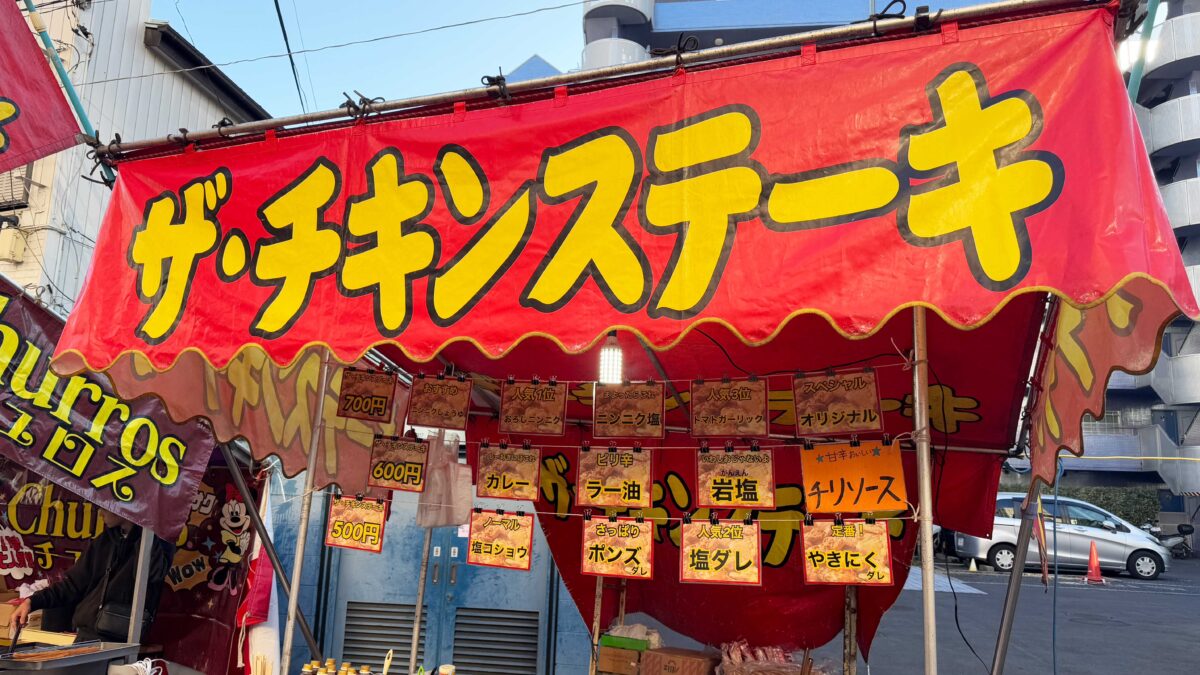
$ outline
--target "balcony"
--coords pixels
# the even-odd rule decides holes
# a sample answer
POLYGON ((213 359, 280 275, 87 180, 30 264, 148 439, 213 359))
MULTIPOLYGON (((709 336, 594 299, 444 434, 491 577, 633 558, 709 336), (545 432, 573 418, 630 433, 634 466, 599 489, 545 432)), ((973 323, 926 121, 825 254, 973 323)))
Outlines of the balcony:
POLYGON ((1177 157, 1200 152, 1200 94, 1193 94, 1164 102, 1139 116, 1148 151, 1157 157, 1177 157))
POLYGON ((1173 356, 1160 355, 1158 362, 1150 374, 1152 387, 1166 405, 1176 406, 1200 403, 1200 354, 1186 354, 1173 356))
POLYGON ((1160 189, 1161 195, 1172 226, 1177 232, 1178 236, 1190 236, 1194 234, 1193 230, 1200 230, 1200 178, 1192 178, 1164 185, 1160 189))
POLYGON ((1177 446, 1161 428, 1155 426, 1144 429, 1139 435, 1144 465, 1147 470, 1156 470, 1173 494, 1200 494, 1200 461, 1187 461, 1187 458, 1200 460, 1200 446, 1177 446), (1160 460, 1154 458, 1165 458, 1160 460))
POLYGON ((1196 70, 1200 70, 1200 13, 1188 13, 1168 20, 1155 29, 1154 47, 1148 50, 1145 72, 1148 79, 1171 79, 1185 76, 1196 70))
POLYGON ((586 70, 642 61, 649 58, 647 50, 639 43, 621 38, 603 38, 587 43, 583 51, 582 68, 586 70))

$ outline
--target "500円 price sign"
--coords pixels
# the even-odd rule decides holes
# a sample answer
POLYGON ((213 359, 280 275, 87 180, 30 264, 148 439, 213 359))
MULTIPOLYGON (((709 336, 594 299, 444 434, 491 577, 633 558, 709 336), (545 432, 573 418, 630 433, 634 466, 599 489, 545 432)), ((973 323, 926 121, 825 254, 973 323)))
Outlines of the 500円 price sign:
POLYGON ((429 447, 427 441, 414 441, 392 436, 377 436, 372 445, 368 483, 372 487, 412 492, 423 492, 425 488, 426 467, 429 447))
POLYGON ((328 521, 328 527, 325 538, 325 545, 377 553, 382 551, 384 532, 388 511, 388 503, 376 500, 338 497, 331 500, 328 521))

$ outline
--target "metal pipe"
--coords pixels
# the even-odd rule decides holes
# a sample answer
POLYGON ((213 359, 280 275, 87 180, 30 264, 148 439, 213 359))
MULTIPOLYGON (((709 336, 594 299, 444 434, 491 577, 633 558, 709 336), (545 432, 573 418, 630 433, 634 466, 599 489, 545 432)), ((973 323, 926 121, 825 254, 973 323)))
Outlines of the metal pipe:
POLYGON ((685 411, 689 409, 683 400, 678 390, 667 374, 663 365, 655 352, 645 340, 639 337, 639 342, 642 346, 648 358, 658 374, 662 378, 667 391, 672 397, 681 411, 685 411))
MULTIPOLYGON (((98 137, 93 127, 74 86, 55 48, 46 27, 36 9, 33 0, 24 0, 24 4, 28 14, 30 22, 38 34, 43 45, 45 54, 52 64, 86 135, 93 138, 98 137)), ((105 180, 110 182, 115 180, 115 174, 111 167, 100 163, 100 169, 105 180)))
POLYGON ((317 391, 317 399, 312 426, 307 467, 302 497, 300 517, 293 561, 293 569, 290 587, 298 591, 289 595, 287 617, 283 639, 281 658, 281 673, 289 673, 296 620, 298 614, 299 588, 301 580, 310 515, 320 437, 323 426, 323 418, 325 402, 328 387, 329 351, 325 348, 322 358, 322 363, 317 391))
POLYGON ((425 528, 422 551, 421 563, 418 581, 414 613, 414 621, 411 635, 408 674, 414 675, 417 671, 418 648, 421 637, 421 623, 431 543, 432 528, 425 528))
POLYGON ((1017 604, 1021 588, 1021 582, 1033 526, 1037 516, 1036 501, 1033 497, 1032 486, 1022 507, 1022 518, 1019 530, 1015 557, 1008 583, 991 671, 991 675, 1003 675, 1007 651, 1011 636, 1017 604))
MULTIPOLYGON (((219 447, 230 470, 233 482, 243 500, 244 505, 263 549, 271 564, 285 600, 291 597, 291 587, 280 559, 260 514, 258 505, 240 470, 240 466, 228 444, 221 443, 219 447)), ((305 617, 301 613, 297 618, 300 629, 315 659, 321 660, 323 656, 305 617)))
POLYGON ((599 640, 601 625, 601 619, 604 577, 597 577, 596 581, 594 607, 592 625, 591 629, 592 637, 591 653, 589 660, 589 675, 597 675, 597 664, 599 640))
POLYGON ((937 643, 935 609, 932 517, 931 442, 928 405, 928 359, 926 321, 926 310, 922 307, 913 307, 914 354, 913 359, 913 402, 914 436, 917 452, 919 529, 924 619, 924 650, 926 675, 937 675, 937 643))
MULTIPOLYGON (((804 44, 860 39, 895 32, 915 29, 916 17, 906 17, 857 23, 716 47, 602 68, 580 71, 507 84, 507 91, 512 94, 536 91, 559 86, 604 80, 622 76, 674 70, 678 65, 692 65, 798 47, 804 44)), ((233 125, 217 129, 190 132, 184 136, 173 134, 158 138, 112 144, 95 150, 99 156, 110 156, 162 146, 174 146, 260 133, 292 126, 354 117, 344 107, 330 110, 233 125)), ((1061 7, 1095 5, 1089 0, 1006 0, 963 8, 943 10, 931 17, 934 23, 980 19, 994 15, 1061 7)), ((497 86, 474 88, 366 105, 361 108, 364 114, 393 112, 429 106, 494 98, 501 93, 497 86)))
POLYGON ((149 580, 154 533, 143 527, 141 531, 137 566, 136 570, 127 639, 128 643, 140 643, 142 636, 142 626, 145 614, 145 609, 149 580))
POLYGON ((1127 89, 1133 103, 1137 103, 1137 98, 1143 78, 1148 44, 1151 37, 1160 0, 1148 0, 1147 13, 1141 26, 1137 56, 1132 64, 1127 89))
POLYGON ((845 595, 843 642, 843 675, 856 675, 858 655, 857 648, 857 632, 858 602, 856 586, 847 586, 844 591, 845 595))

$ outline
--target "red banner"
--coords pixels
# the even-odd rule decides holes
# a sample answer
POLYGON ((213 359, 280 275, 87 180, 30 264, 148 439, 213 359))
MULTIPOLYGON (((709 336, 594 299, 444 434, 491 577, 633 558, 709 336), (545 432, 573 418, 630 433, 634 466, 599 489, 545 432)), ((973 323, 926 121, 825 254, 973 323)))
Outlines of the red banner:
POLYGON ((311 342, 326 343, 341 361, 352 362, 371 345, 393 340, 412 359, 428 361, 448 342, 469 340, 494 357, 530 334, 548 335, 569 352, 583 350, 616 325, 634 330, 656 347, 671 346, 697 322, 722 322, 754 345, 767 341, 797 313, 824 315, 844 336, 868 335, 903 305, 930 305, 959 328, 984 323, 1016 294, 1052 290, 1076 305, 1092 304, 1132 277, 1154 278, 1190 314, 1196 307, 1116 63, 1108 11, 1093 10, 970 26, 947 24, 942 32, 693 70, 583 91, 561 89, 536 100, 385 119, 124 163, 96 251, 97 269, 71 317, 60 351, 64 369, 107 368, 125 350, 143 351, 157 369, 171 365, 185 349, 198 349, 220 367, 248 343, 258 344, 278 363, 288 363, 311 342))
POLYGON ((60 90, 60 86, 26 20, 14 2, 2 2, 0 6, 0 41, 5 46, 0 51, 0 172, 6 171, 75 145, 78 126, 60 90))

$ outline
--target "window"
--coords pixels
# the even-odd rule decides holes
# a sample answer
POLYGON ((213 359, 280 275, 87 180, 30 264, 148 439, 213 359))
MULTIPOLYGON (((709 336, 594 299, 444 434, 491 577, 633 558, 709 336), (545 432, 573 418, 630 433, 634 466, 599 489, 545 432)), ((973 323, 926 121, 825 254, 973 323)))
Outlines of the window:
POLYGON ((1089 527, 1102 528, 1105 521, 1111 519, 1106 515, 1095 509, 1077 504, 1065 504, 1069 517, 1070 524, 1075 525, 1089 527))
POLYGON ((1019 509, 1021 500, 1012 498, 1002 498, 997 500, 995 517, 1016 518, 1020 517, 1019 509))

